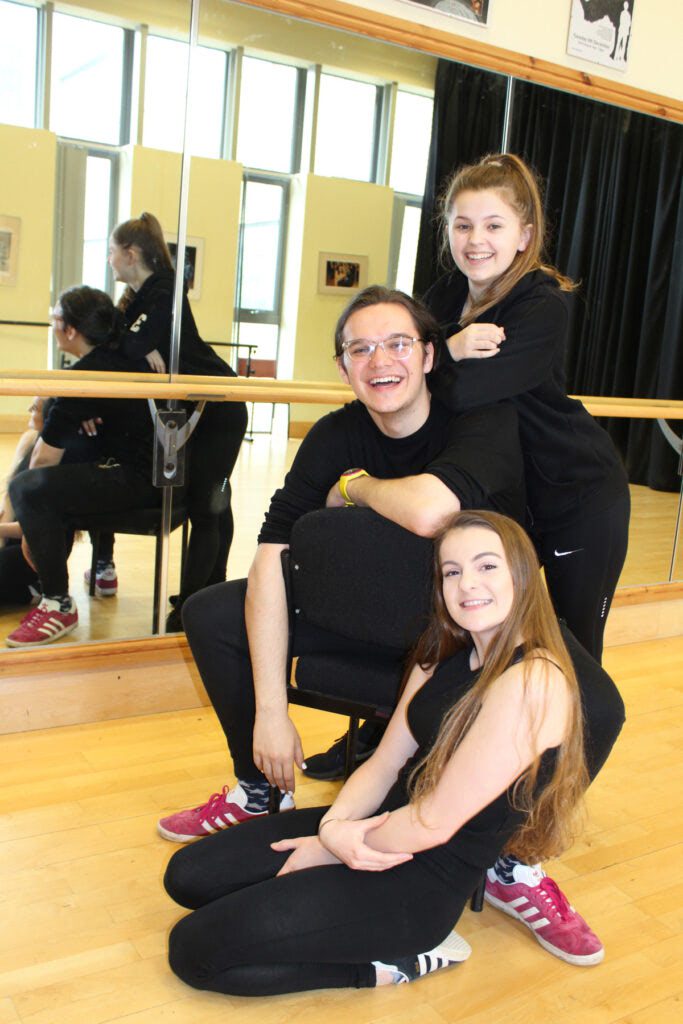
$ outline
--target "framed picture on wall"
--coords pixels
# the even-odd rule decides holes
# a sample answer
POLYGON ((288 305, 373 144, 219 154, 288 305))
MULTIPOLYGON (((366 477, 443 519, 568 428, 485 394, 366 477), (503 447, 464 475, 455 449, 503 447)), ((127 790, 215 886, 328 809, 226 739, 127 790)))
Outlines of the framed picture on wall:
POLYGON ((367 286, 368 276, 368 257, 364 256, 321 252, 319 258, 318 293, 340 295, 344 293, 354 293, 367 286))
POLYGON ((20 218, 7 215, 0 215, 0 285, 13 286, 17 284, 17 275, 21 222, 20 218))
POLYGON ((481 25, 487 25, 491 0, 401 0, 408 6, 413 7, 418 6, 430 8, 438 12, 470 22, 481 25))
MULTIPOLYGON (((185 253, 184 279, 189 300, 197 300, 201 298, 201 292, 203 269, 204 239, 187 235, 185 253)), ((174 266, 176 266, 177 242, 177 235, 165 232, 164 236, 168 246, 174 266)))
POLYGON ((616 70, 626 71, 631 35, 633 12, 635 0, 571 0, 571 10, 567 49, 567 53, 616 70))

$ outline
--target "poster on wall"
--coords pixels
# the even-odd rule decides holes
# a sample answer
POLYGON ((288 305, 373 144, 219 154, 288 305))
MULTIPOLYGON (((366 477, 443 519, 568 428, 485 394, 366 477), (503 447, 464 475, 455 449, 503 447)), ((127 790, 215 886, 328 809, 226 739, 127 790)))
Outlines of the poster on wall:
POLYGON ((571 9, 567 53, 620 71, 626 71, 630 44, 633 12, 635 0, 571 0, 571 9))
POLYGON ((336 253, 320 253, 318 268, 318 293, 342 295, 354 293, 367 286, 368 276, 368 257, 364 255, 352 255, 336 253))
POLYGON ((405 5, 411 7, 419 6, 428 7, 441 13, 480 25, 487 25, 491 0, 401 0, 405 5))
POLYGON ((0 215, 0 285, 13 286, 17 284, 17 275, 21 220, 16 217, 5 215, 0 215))
MULTIPOLYGON (((203 269, 203 262, 204 240, 198 237, 188 236, 186 240, 184 274, 185 285, 189 300, 197 300, 201 298, 201 292, 203 269)), ((168 246, 174 267, 176 267, 177 235, 164 232, 164 236, 168 246)))

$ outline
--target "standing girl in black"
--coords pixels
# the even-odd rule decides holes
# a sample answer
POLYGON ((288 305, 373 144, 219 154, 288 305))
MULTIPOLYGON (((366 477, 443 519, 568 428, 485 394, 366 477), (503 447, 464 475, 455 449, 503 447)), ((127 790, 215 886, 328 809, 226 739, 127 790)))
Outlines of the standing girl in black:
POLYGON ((459 412, 503 399, 511 399, 517 407, 530 515, 529 529, 545 571, 548 588, 557 613, 596 660, 601 659, 606 619, 627 551, 630 504, 627 478, 610 438, 579 402, 567 397, 564 366, 569 294, 575 286, 554 268, 543 264, 544 221, 539 187, 530 169, 515 155, 499 154, 458 170, 446 190, 443 208, 445 233, 456 268, 439 279, 423 298, 448 336, 448 352, 430 381, 431 390, 445 404, 459 412))
POLYGON ((536 554, 522 527, 492 512, 460 512, 435 543, 434 612, 419 645, 403 693, 378 749, 347 781, 332 806, 261 817, 210 836, 173 855, 164 881, 172 898, 195 911, 175 925, 169 941, 172 970, 193 987, 230 994, 263 995, 328 987, 363 987, 404 982, 468 957, 468 945, 450 932, 486 866, 506 847, 526 855, 557 854, 569 843, 571 817, 586 785, 581 707, 576 677, 540 576, 536 554))
MULTIPOLYGON (((230 499, 230 478, 247 425, 246 405, 241 402, 208 402, 192 437, 188 505, 192 529, 179 600, 167 623, 167 629, 181 629, 180 608, 187 597, 206 586, 225 580, 228 555, 234 530, 230 499)), ((152 214, 144 213, 140 217, 119 224, 112 233, 109 248, 109 262, 117 280, 128 285, 120 303, 127 329, 123 343, 123 352, 132 359, 146 359, 153 371, 164 373, 169 363, 175 271, 159 222, 152 214)), ((234 372, 199 335, 188 300, 184 294, 183 301, 180 345, 179 374, 235 376, 234 372)))

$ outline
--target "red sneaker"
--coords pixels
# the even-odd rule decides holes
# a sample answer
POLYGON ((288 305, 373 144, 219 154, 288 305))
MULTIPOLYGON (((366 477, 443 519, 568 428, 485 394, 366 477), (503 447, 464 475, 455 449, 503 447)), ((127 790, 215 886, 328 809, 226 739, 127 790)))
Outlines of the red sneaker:
MULTIPOLYGON (((116 596, 118 587, 118 580, 115 566, 113 562, 109 562, 102 568, 98 566, 96 570, 95 587, 95 594, 101 597, 105 597, 116 596)), ((84 572, 84 580, 87 587, 90 585, 91 571, 89 569, 84 572)))
MULTIPOLYGON (((246 809, 248 798, 239 781, 231 790, 225 785, 221 792, 212 794, 206 803, 192 809, 188 809, 163 818, 158 822, 157 829, 160 835, 167 840, 181 843, 188 842, 225 829, 231 826, 256 817, 263 816, 267 811, 251 812, 246 809)), ((292 810, 295 806, 290 794, 284 794, 280 804, 280 811, 292 810)))
POLYGON ((43 597, 38 606, 28 613, 17 628, 6 639, 7 646, 14 647, 34 646, 48 644, 73 631, 78 626, 78 612, 74 601, 69 597, 69 603, 43 597))
POLYGON ((601 962, 604 957, 604 947, 585 921, 570 904, 555 882, 538 869, 519 865, 514 867, 513 876, 516 880, 511 884, 502 883, 493 869, 488 869, 485 893, 485 898, 487 902, 520 921, 529 928, 536 939, 548 952, 571 964, 579 966, 590 966, 601 962), (527 884, 516 879, 519 874, 528 876, 531 871, 536 884, 527 884))

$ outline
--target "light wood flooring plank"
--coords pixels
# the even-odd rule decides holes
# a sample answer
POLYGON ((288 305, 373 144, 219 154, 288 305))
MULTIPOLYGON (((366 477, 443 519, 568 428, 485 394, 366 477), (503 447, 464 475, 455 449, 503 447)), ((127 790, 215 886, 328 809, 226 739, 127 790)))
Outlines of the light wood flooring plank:
MULTIPOLYGON (((683 689, 680 678, 683 638, 610 650, 606 659, 626 698, 628 721, 616 750, 590 792, 587 830, 551 871, 606 944, 606 962, 593 969, 571 968, 542 951, 525 927, 487 906, 481 916, 466 912, 459 927, 475 950, 469 962, 409 986, 360 992, 330 991, 258 1000, 234 999, 190 991, 169 973, 165 957, 167 929, 183 913, 168 900, 160 886, 165 864, 176 847, 158 838, 153 827, 159 815, 203 799, 229 780, 223 738, 211 710, 190 711, 0 737, 0 771, 6 784, 0 793, 0 1024, 209 1024, 230 1019, 231 1024, 413 1024, 504 1024, 667 1024, 680 1016, 683 904, 680 789, 683 784, 683 689)), ((308 753, 323 748, 345 728, 339 719, 298 708, 293 710, 308 753)), ((330 801, 336 784, 315 783, 300 776, 296 797, 301 807, 330 801)))

